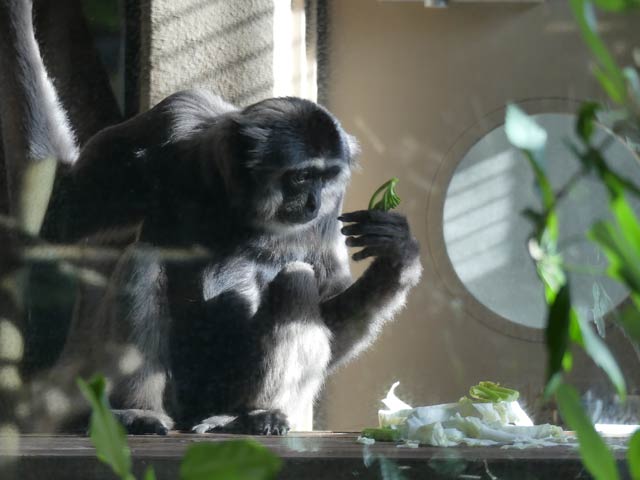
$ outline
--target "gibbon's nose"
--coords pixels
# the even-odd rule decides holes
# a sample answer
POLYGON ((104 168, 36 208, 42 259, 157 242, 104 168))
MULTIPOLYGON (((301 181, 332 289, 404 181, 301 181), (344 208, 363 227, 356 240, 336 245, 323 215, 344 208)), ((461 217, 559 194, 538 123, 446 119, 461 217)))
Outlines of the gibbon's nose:
POLYGON ((308 197, 305 207, 306 214, 310 217, 315 215, 318 211, 319 207, 319 203, 315 195, 311 193, 308 197))

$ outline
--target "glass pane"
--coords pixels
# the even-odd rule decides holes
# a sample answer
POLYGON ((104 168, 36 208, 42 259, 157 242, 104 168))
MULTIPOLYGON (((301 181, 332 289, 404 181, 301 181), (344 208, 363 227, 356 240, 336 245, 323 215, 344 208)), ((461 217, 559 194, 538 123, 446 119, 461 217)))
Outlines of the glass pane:
MULTIPOLYGON (((456 169, 447 190, 444 208, 444 235, 448 255, 459 278, 478 301, 508 320, 533 328, 543 328, 546 321, 546 308, 542 288, 526 246, 532 232, 532 224, 523 213, 526 209, 541 210, 532 172, 526 160, 507 140, 503 125, 487 133, 465 154, 456 169)), ((579 180, 560 206, 560 248, 567 264, 577 267, 570 274, 575 304, 580 313, 601 325, 602 317, 626 297, 625 288, 600 275, 608 265, 602 253, 582 233, 596 221, 607 217, 607 196, 604 187, 593 176, 579 180)), ((556 191, 580 170, 580 163, 566 147, 566 141, 579 142, 574 133, 575 116, 571 114, 545 113, 533 117, 549 133, 545 168, 556 191)), ((616 137, 605 151, 611 166, 624 176, 637 182, 640 178, 637 162, 632 152, 616 137)), ((596 144, 612 135, 600 127, 595 135, 596 144)))

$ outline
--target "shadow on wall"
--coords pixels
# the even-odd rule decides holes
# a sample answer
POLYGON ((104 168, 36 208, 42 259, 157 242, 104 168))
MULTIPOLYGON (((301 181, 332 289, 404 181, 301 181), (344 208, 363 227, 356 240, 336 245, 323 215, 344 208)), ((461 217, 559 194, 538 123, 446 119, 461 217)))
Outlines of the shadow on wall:
POLYGON ((148 58, 148 65, 142 65, 141 84, 144 98, 148 98, 148 107, 174 92, 186 88, 201 87, 213 91, 232 103, 243 105, 271 96, 274 86, 273 63, 274 41, 273 35, 274 21, 274 0, 261 0, 247 4, 245 9, 238 8, 237 2, 199 1, 188 4, 166 0, 154 2, 152 11, 142 12, 142 58, 148 58))

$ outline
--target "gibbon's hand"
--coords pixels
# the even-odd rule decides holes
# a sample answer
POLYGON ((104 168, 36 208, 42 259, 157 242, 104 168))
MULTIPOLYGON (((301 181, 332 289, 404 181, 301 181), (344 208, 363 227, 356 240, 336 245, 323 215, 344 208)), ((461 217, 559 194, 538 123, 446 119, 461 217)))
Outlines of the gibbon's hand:
POLYGON ((342 214, 338 219, 343 222, 351 224, 343 227, 340 231, 347 236, 346 245, 352 247, 364 247, 363 249, 353 254, 352 258, 357 261, 370 257, 381 257, 396 261, 405 261, 417 256, 419 247, 417 242, 412 235, 406 217, 400 214, 378 210, 363 210, 342 214))

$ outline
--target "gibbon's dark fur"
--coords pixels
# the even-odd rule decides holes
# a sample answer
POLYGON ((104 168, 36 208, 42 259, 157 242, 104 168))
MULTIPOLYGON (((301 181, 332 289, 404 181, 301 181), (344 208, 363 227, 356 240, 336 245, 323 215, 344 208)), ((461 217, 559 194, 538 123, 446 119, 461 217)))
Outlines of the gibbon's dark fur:
MULTIPOLYGON (((109 402, 130 433, 165 433, 175 426, 201 433, 211 431, 282 434, 303 419, 329 372, 367 347, 403 304, 408 290, 418 282, 421 270, 418 246, 403 215, 377 211, 339 213, 356 152, 356 143, 325 108, 300 98, 274 98, 240 109, 201 89, 175 93, 148 111, 99 132, 76 154, 71 128, 62 128, 67 136, 54 142, 71 146, 56 153, 72 167, 57 184, 43 228, 43 236, 57 242, 85 242, 104 232, 135 226, 137 241, 128 246, 111 276, 111 285, 95 315, 85 315, 74 320, 60 364, 81 358, 97 372, 104 352, 113 344, 122 344, 119 375, 113 377, 109 402), (209 252, 205 259, 168 263, 162 253, 168 248, 188 248, 197 245, 209 252), (349 271, 347 246, 363 247, 353 259, 375 258, 361 277, 354 281, 349 271)), ((32 125, 34 138, 50 134, 41 124, 64 125, 65 113, 57 101, 43 101, 32 125)), ((14 49, 23 64, 41 63, 28 18, 15 18, 25 36, 18 41, 32 46, 14 49)), ((56 94, 43 69, 35 69, 32 76, 24 76, 22 87, 33 103, 42 100, 31 86, 38 81, 56 94)), ((51 142, 42 137, 37 144, 51 142)))

